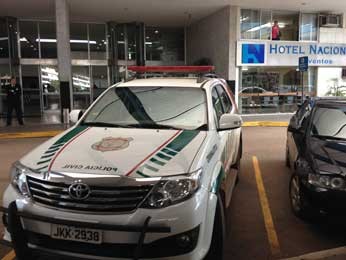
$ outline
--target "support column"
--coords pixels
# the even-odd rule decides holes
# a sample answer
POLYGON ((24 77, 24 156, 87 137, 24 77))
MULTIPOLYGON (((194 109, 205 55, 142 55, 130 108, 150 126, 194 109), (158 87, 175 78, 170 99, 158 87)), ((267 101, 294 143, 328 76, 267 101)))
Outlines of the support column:
POLYGON ((58 68, 59 74, 60 88, 61 110, 61 120, 63 120, 63 109, 67 109, 71 110, 73 102, 73 94, 71 82, 72 75, 71 70, 71 62, 70 39, 70 27, 69 6, 67 0, 55 0, 56 27, 57 41, 58 68))

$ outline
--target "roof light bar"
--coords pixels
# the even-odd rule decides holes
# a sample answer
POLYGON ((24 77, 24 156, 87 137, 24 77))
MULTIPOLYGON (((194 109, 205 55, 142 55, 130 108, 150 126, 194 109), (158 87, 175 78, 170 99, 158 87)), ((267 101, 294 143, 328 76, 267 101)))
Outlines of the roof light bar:
POLYGON ((216 69, 215 68, 214 66, 128 66, 128 70, 140 73, 153 72, 166 72, 185 73, 205 73, 212 72, 216 69))

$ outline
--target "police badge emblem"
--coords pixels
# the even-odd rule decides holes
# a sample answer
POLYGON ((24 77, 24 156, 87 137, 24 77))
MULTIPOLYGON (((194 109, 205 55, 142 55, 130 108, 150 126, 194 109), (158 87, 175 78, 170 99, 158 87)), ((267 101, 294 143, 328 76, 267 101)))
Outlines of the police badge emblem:
POLYGON ((104 138, 99 142, 96 143, 91 146, 93 148, 92 149, 103 152, 121 150, 126 149, 129 145, 132 140, 133 142, 133 138, 119 138, 107 137, 105 138, 104 138))

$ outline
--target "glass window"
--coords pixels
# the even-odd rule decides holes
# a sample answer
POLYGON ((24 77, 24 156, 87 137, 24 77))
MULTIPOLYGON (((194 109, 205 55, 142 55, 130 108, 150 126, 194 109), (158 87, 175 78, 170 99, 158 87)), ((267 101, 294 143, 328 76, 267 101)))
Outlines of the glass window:
POLYGON ((27 21, 20 21, 19 23, 20 33, 21 58, 39 58, 38 41, 38 26, 37 22, 27 21))
POLYGON ((219 96, 216 90, 216 88, 213 88, 212 93, 212 100, 215 114, 216 118, 217 126, 219 123, 219 121, 221 117, 224 113, 221 101, 219 96))
POLYGON ((60 85, 58 71, 57 67, 45 66, 41 66, 41 72, 42 92, 45 93, 59 93, 60 91, 60 85))
POLYGON ((300 40, 305 41, 317 41, 318 14, 308 14, 304 13, 302 14, 301 15, 300 35, 300 40))
POLYGON ((88 59, 88 39, 87 28, 87 24, 79 23, 72 23, 70 26, 70 36, 71 54, 71 58, 74 59, 88 59))
POLYGON ((316 108, 312 122, 311 130, 311 134, 334 138, 346 139, 346 106, 342 105, 337 106, 321 106, 316 108))
POLYGON ((346 96, 346 79, 343 75, 344 68, 338 67, 331 68, 323 67, 325 68, 322 67, 318 68, 318 96, 346 96))
POLYGON ((116 33, 117 37, 117 43, 118 59, 121 60, 125 60, 125 40, 124 25, 120 25, 116 27, 117 29, 116 33))
POLYGON ((260 25, 260 39, 265 40, 270 40, 271 38, 271 27, 272 15, 271 11, 266 10, 262 10, 261 12, 260 25))
POLYGON ((226 93, 224 89, 221 85, 217 85, 216 88, 220 98, 224 112, 226 113, 230 113, 232 109, 232 104, 229 98, 227 93, 226 93))
POLYGON ((86 109, 90 104, 90 82, 89 67, 87 66, 74 66, 72 67, 73 89, 73 101, 74 99, 73 105, 75 109, 86 109))
POLYGON ((261 113, 292 112, 296 111, 297 105, 302 102, 302 94, 306 96, 316 96, 316 87, 317 73, 316 68, 311 67, 304 77, 304 92, 302 93, 302 82, 301 73, 297 71, 295 67, 283 67, 279 68, 269 67, 255 68, 251 68, 243 69, 241 74, 242 80, 242 86, 239 92, 240 102, 240 106, 242 109, 242 113, 261 113))
POLYGON ((171 63, 175 61, 184 61, 184 28, 166 28, 150 27, 146 27, 145 31, 146 39, 145 43, 146 45, 146 60, 153 61, 163 61, 166 63, 171 63))
POLYGON ((56 27, 54 22, 40 22, 39 25, 40 40, 41 56, 43 58, 57 58, 57 53, 56 32, 56 27))
POLYGON ((146 128, 168 128, 175 127, 185 129, 196 129, 202 127, 206 127, 207 123, 206 100, 205 93, 202 89, 196 88, 155 87, 122 87, 118 88, 110 88, 107 92, 96 104, 89 112, 84 120, 85 124, 92 125, 96 123, 100 124, 129 125, 133 125, 133 127, 146 128))
POLYGON ((242 9, 241 12, 240 22, 241 30, 241 38, 244 39, 260 39, 260 11, 258 10, 242 9))
POLYGON ((5 86, 9 84, 10 84, 11 75, 10 73, 10 69, 9 65, 5 64, 7 65, 0 65, 0 114, 2 114, 6 113, 7 109, 7 104, 6 91, 5 86))
POLYGON ((89 32, 90 54, 90 58, 96 60, 104 60, 107 58, 106 55, 106 43, 107 45, 106 38, 106 28, 105 24, 89 24, 89 32))
POLYGON ((7 58, 9 57, 8 36, 8 32, 6 19, 4 19, 0 18, 0 58, 7 58))
POLYGON ((278 21, 279 30, 280 32, 279 39, 285 41, 298 41, 299 39, 299 13, 295 12, 283 11, 274 11, 272 15, 272 26, 274 26, 276 21, 277 23, 278 21))
POLYGON ((94 100, 109 86, 108 83, 108 79, 107 66, 92 66, 92 72, 93 92, 93 96, 94 100))
POLYGON ((128 47, 128 60, 136 60, 136 27, 131 25, 127 25, 127 29, 128 47))
POLYGON ((58 72, 58 68, 54 66, 41 66, 40 68, 41 72, 42 92, 43 110, 48 111, 50 111, 56 113, 60 108, 60 85, 58 72))
POLYGON ((41 100, 39 84, 39 69, 37 65, 22 65, 22 81, 23 95, 23 99, 25 110, 25 114, 28 115, 40 115, 41 111, 41 100))

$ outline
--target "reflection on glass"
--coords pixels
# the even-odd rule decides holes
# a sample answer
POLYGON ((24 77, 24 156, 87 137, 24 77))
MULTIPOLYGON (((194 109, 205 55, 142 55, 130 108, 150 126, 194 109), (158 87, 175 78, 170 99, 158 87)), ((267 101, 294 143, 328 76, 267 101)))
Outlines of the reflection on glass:
POLYGON ((317 24, 318 18, 317 14, 308 14, 305 13, 301 14, 301 19, 300 36, 300 40, 305 41, 316 41, 317 39, 317 24))
POLYGON ((5 114, 7 111, 7 102, 5 86, 9 84, 10 84, 11 75, 10 74, 10 69, 9 65, 5 64, 7 65, 0 65, 0 114, 5 114))
POLYGON ((299 13, 297 12, 281 11, 274 11, 273 13, 273 23, 275 22, 274 21, 278 21, 279 26, 281 35, 280 36, 280 40, 287 41, 298 41, 299 37, 299 13))
POLYGON ((89 67, 87 66, 74 66, 72 67, 72 71, 73 77, 72 75, 73 83, 73 91, 76 92, 90 92, 90 84, 89 67))
POLYGON ((22 81, 23 95, 23 99, 25 110, 25 114, 28 115, 40 115, 41 111, 40 91, 39 84, 39 69, 37 65, 22 65, 22 81))
MULTIPOLYGON (((87 28, 87 24, 79 23, 72 23, 70 26, 70 38, 71 54, 71 58, 74 59, 88 59, 88 41, 87 28)), ((90 44, 96 44, 96 42, 91 40, 90 44)))
POLYGON ((116 27, 117 31, 116 30, 117 37, 117 41, 118 59, 121 60, 125 60, 125 36, 124 29, 125 25, 120 25, 116 27))
MULTIPOLYGON (((240 22, 241 32, 241 38, 244 39, 260 39, 260 34, 261 30, 265 25, 261 26, 260 21, 260 11, 258 10, 242 9, 241 12, 240 22)), ((269 25, 269 29, 271 27, 270 23, 269 25)))
POLYGON ((105 24, 89 24, 89 38, 90 42, 95 42, 95 44, 90 44, 90 58, 92 59, 99 60, 106 59, 106 44, 107 46, 106 37, 106 28, 105 24))
POLYGON ((20 35, 21 57, 24 58, 39 58, 38 41, 38 26, 37 22, 27 21, 20 21, 19 23, 20 35))
MULTIPOLYGON (((240 104, 243 113, 264 113, 287 112, 294 112, 297 108, 296 104, 300 104, 302 100, 301 73, 296 71, 296 68, 246 68, 242 67, 242 86, 239 92, 240 104)), ((316 80, 316 68, 310 68, 310 70, 304 78, 304 96, 315 96, 316 94, 315 84, 316 80)))
POLYGON ((346 139, 346 106, 341 104, 337 106, 330 106, 326 105, 322 107, 317 107, 314 114, 312 122, 311 130, 311 134, 315 136, 320 137, 336 139, 346 139))
POLYGON ((136 60, 136 30, 135 26, 128 25, 127 28, 128 52, 128 60, 136 60))
POLYGON ((53 111, 53 112, 60 109, 60 85, 58 71, 57 67, 47 66, 41 66, 41 80, 42 84, 43 102, 43 109, 46 111, 53 111))
POLYGON ((94 66, 92 67, 92 71, 93 91, 93 99, 95 100, 108 86, 107 67, 105 66, 94 66))
POLYGON ((171 63, 175 61, 184 61, 184 28, 166 28, 150 27, 146 27, 146 33, 145 31, 146 38, 145 42, 146 46, 146 60, 153 61, 163 61, 167 63, 171 63))
POLYGON ((0 18, 0 58, 8 58, 9 56, 8 38, 8 34, 7 25, 6 19, 0 18))
POLYGON ((57 58, 57 53, 56 32, 56 28, 55 23, 51 22, 39 22, 40 36, 41 58, 57 58))

